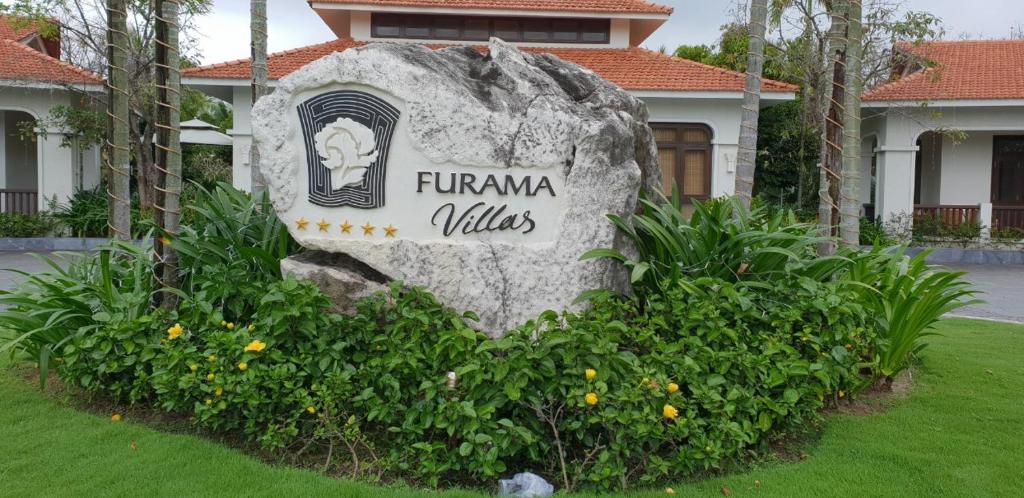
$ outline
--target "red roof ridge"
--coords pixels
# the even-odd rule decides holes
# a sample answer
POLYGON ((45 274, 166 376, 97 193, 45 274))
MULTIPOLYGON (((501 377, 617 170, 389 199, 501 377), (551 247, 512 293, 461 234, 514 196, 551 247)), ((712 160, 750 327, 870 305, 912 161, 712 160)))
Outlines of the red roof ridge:
POLYGON ((47 55, 17 41, 10 39, 0 39, 0 43, 13 47, 23 52, 49 64, 54 64, 61 68, 73 72, 84 79, 78 83, 103 85, 103 79, 94 73, 74 65, 47 55))

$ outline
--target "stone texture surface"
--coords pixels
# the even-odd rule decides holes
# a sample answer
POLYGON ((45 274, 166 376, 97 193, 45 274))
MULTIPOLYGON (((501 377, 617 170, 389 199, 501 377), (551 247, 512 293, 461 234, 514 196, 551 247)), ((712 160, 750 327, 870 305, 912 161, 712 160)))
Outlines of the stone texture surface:
POLYGON ((297 182, 304 160, 294 140, 295 131, 282 116, 292 111, 294 95, 339 84, 369 85, 405 101, 411 142, 429 161, 492 168, 548 168, 544 173, 564 175, 566 211, 554 215, 560 228, 555 243, 527 245, 491 242, 465 243, 421 242, 403 239, 366 241, 317 238, 290 228, 300 243, 312 249, 348 254, 386 277, 430 289, 441 301, 460 310, 473 310, 481 316, 480 329, 497 336, 549 309, 568 309, 581 292, 599 287, 626 292, 629 278, 621 267, 607 260, 578 261, 581 254, 596 247, 613 247, 630 250, 605 215, 627 216, 635 210, 640 188, 659 189, 661 182, 654 138, 648 126, 645 104, 590 71, 548 55, 526 54, 498 40, 491 40, 488 56, 469 46, 438 51, 407 44, 372 44, 325 57, 280 80, 275 92, 258 103, 253 112, 254 137, 261 148, 266 181, 278 212, 288 211, 307 187, 297 182))
POLYGON ((387 290, 387 278, 358 261, 344 254, 339 254, 310 251, 286 259, 281 262, 282 274, 293 275, 297 278, 313 282, 333 301, 336 312, 347 314, 356 313, 355 303, 360 299, 387 290))

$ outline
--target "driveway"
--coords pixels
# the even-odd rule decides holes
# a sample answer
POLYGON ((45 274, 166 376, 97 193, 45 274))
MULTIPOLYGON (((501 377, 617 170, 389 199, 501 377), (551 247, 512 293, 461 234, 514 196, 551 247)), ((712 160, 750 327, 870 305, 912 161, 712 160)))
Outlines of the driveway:
POLYGON ((966 307, 955 311, 956 315, 1009 321, 1024 323, 1024 265, 960 265, 948 267, 955 270, 968 272, 966 278, 974 284, 978 290, 984 293, 976 297, 987 303, 966 307))
MULTIPOLYGON (((22 275, 5 270, 12 269, 32 273, 50 269, 49 265, 29 253, 9 252, 0 252, 0 289, 5 290, 9 290, 25 279, 22 275)), ((54 254, 46 253, 40 253, 40 255, 55 258, 54 254)))

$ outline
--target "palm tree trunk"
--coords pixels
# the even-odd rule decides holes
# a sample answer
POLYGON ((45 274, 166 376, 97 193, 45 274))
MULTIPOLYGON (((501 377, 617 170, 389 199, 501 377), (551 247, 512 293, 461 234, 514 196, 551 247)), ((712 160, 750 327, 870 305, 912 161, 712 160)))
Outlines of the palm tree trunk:
POLYGON ((749 26, 748 65, 747 67, 737 162, 736 185, 736 195, 745 206, 749 207, 751 202, 755 173, 760 99, 764 61, 765 37, 767 18, 767 0, 752 0, 751 5, 751 16, 749 26))
POLYGON ((847 59, 846 76, 847 88, 845 99, 843 161, 840 210, 840 238, 844 246, 854 248, 859 247, 860 209, 861 127, 861 53, 863 35, 861 0, 848 0, 847 25, 847 59))
MULTIPOLYGON (((182 186, 180 131, 180 62, 178 33, 179 0, 156 0, 157 14, 156 32, 157 102, 157 159, 156 164, 157 176, 155 213, 163 233, 156 245, 156 256, 158 264, 158 276, 163 287, 176 288, 178 279, 177 256, 169 244, 179 234, 180 210, 180 197, 182 186)), ((172 293, 163 294, 162 302, 165 307, 174 307, 177 303, 172 293)))
MULTIPOLYGON (((846 60, 846 0, 834 0, 826 4, 832 20, 829 36, 828 56, 830 81, 828 86, 830 94, 827 105, 823 135, 821 169, 819 189, 819 216, 820 235, 831 238, 834 234, 836 202, 839 198, 839 184, 842 161, 843 115, 844 115, 846 60)), ((830 254, 835 250, 834 242, 826 242, 819 247, 819 253, 830 254)))
MULTIPOLYGON (((267 27, 266 0, 251 0, 250 4, 251 10, 250 24, 251 34, 251 61, 252 83, 252 103, 254 104, 267 93, 268 79, 267 52, 267 27)), ((261 173, 260 156, 257 145, 253 139, 250 149, 250 156, 252 192, 257 199, 264 192, 265 186, 261 173)))
POLYGON ((107 164, 109 171, 108 197, 109 213, 108 225, 111 237, 127 241, 131 236, 130 195, 129 106, 127 88, 129 83, 126 69, 128 41, 126 4, 125 0, 107 0, 107 47, 109 72, 107 85, 108 89, 108 102, 109 136, 107 150, 107 164))

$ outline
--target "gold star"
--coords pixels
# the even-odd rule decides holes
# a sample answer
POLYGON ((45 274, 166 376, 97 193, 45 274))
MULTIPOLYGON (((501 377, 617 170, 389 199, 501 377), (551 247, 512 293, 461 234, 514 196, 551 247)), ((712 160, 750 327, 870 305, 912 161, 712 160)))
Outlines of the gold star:
POLYGON ((295 221, 298 230, 306 230, 307 227, 309 223, 310 222, 303 217, 302 217, 295 221))
POLYGON ((384 229, 386 237, 395 237, 396 232, 399 230, 391 225, 386 226, 384 229))
POLYGON ((345 234, 351 233, 351 230, 354 226, 350 224, 348 220, 347 220, 342 224, 340 226, 342 233, 347 233, 345 234))
POLYGON ((327 232, 330 225, 331 224, 327 222, 323 219, 321 219, 317 224, 321 232, 327 232))
POLYGON ((363 231, 365 236, 366 235, 372 235, 374 231, 375 227, 368 222, 366 224, 362 226, 363 231))

